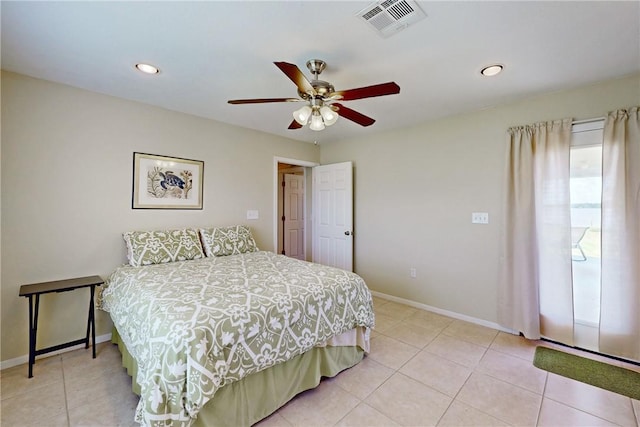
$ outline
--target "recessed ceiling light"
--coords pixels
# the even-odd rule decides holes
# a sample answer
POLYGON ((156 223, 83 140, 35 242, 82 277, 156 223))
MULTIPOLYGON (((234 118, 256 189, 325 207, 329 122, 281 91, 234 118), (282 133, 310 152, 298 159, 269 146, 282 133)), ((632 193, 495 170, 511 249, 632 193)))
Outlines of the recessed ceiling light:
POLYGON ((156 67, 152 65, 143 63, 139 63, 134 66, 140 71, 149 74, 155 74, 159 73, 159 69, 156 67))
POLYGON ((490 76, 494 76, 498 74, 503 70, 504 66, 499 64, 495 64, 486 67, 481 70, 481 74, 488 77, 490 76))

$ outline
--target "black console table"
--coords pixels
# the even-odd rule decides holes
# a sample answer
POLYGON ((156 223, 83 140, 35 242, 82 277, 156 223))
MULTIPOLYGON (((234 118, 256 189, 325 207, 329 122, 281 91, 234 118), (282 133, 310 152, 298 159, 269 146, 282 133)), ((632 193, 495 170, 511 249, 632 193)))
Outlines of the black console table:
POLYGON ((93 358, 96 358, 95 341, 95 312, 94 305, 95 287, 103 284, 104 282, 98 275, 92 276, 55 281, 24 285, 20 287, 19 297, 29 297, 29 359, 28 378, 33 377, 33 366, 36 356, 69 347, 81 344, 85 344, 86 349, 89 345, 89 338, 91 333, 91 338, 93 353, 93 358), (40 295, 54 292, 58 293, 70 291, 86 287, 90 287, 90 298, 86 337, 81 339, 46 348, 38 350, 36 350, 36 340, 40 295), (35 297, 35 307, 34 304, 34 295, 35 297))

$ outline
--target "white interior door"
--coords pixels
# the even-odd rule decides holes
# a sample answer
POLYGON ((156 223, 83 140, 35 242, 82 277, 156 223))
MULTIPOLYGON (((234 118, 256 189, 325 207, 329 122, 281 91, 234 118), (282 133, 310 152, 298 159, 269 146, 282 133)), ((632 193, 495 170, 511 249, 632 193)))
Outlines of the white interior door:
POLYGON ((346 162, 328 165, 313 167, 313 222, 314 226, 313 241, 313 261, 322 264, 341 268, 349 271, 353 271, 353 199, 352 176, 352 162, 346 162))
POLYGON ((284 174, 284 180, 285 184, 284 189, 284 251, 287 256, 303 260, 305 259, 304 248, 304 175, 284 174))

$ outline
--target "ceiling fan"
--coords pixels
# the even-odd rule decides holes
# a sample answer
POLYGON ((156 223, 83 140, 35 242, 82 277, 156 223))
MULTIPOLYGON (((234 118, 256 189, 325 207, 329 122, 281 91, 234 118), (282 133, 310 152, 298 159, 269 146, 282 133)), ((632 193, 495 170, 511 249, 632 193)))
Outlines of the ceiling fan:
POLYGON ((394 82, 390 82, 358 88, 336 91, 331 83, 317 79, 326 67, 326 63, 322 60, 312 59, 307 62, 306 66, 313 75, 313 79, 309 81, 295 64, 284 62, 273 62, 279 69, 297 85, 299 98, 273 98, 228 100, 229 104, 247 104, 285 102, 306 102, 307 104, 293 113, 294 119, 287 129, 298 129, 310 123, 310 129, 319 131, 335 123, 340 116, 352 121, 362 126, 371 126, 376 120, 345 106, 335 101, 347 101, 396 94, 400 93, 400 87, 394 82))

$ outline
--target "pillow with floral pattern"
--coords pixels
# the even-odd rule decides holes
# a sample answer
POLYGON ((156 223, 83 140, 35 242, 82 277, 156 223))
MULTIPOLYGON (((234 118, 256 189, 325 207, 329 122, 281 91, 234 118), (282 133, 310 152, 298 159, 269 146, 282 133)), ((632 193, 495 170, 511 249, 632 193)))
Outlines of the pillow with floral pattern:
POLYGON ((196 229, 186 229, 163 230, 153 231, 134 231, 124 232, 123 237, 127 246, 127 255, 130 265, 135 267, 139 266, 205 258, 200 239, 196 229))
POLYGON ((218 256, 223 256, 239 254, 250 252, 255 252, 259 250, 249 228, 245 226, 239 225, 228 227, 218 227, 199 230, 205 253, 207 257, 218 256))

